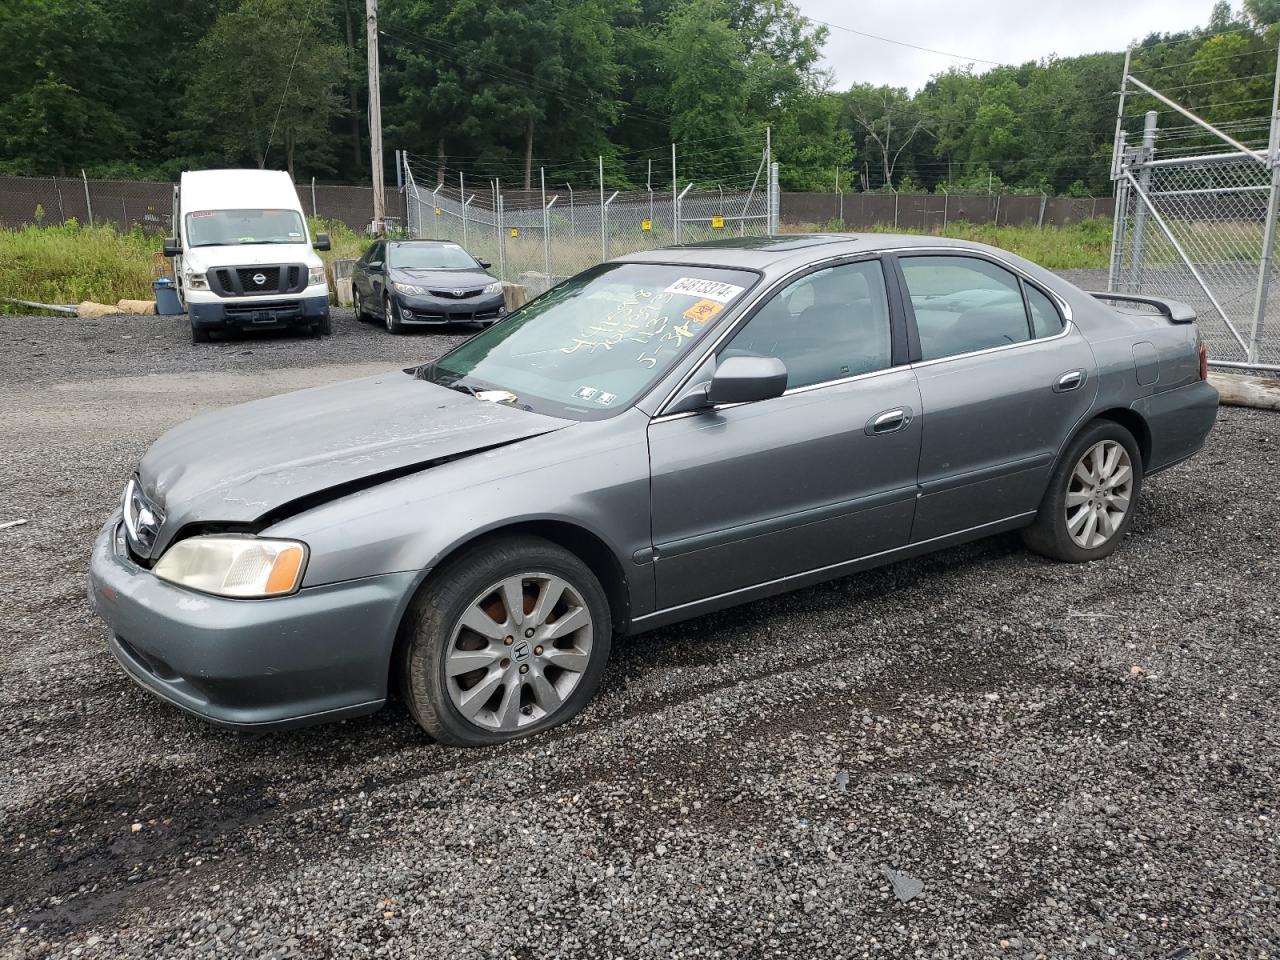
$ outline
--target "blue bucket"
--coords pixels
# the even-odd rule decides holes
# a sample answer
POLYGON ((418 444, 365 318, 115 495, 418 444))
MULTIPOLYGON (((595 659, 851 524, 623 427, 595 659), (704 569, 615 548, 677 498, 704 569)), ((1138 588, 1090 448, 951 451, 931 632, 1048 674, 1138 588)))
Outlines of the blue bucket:
POLYGON ((184 312, 178 298, 174 281, 168 277, 158 279, 153 282, 153 288, 156 304, 156 313, 160 315, 178 315, 184 312))

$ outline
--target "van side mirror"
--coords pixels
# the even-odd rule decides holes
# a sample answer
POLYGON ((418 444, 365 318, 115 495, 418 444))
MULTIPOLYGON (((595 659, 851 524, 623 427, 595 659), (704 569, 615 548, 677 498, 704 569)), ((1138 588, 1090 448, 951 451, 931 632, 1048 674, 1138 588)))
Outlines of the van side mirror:
POLYGON ((163 242, 163 256, 171 258, 181 254, 181 247, 177 237, 166 237, 163 242))
POLYGON ((329 251, 331 248, 330 236, 326 233, 317 233, 312 244, 315 251, 329 251))
POLYGON ((727 358, 719 363, 707 389, 707 399, 712 405, 753 402, 783 395, 787 387, 788 374, 785 366, 779 358, 771 357, 736 356, 727 358))

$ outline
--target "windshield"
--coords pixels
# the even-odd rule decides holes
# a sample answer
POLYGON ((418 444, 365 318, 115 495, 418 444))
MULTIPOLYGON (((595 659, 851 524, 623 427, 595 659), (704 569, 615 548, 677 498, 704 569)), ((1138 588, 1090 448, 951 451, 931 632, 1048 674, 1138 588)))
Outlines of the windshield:
POLYGON ((388 265, 397 268, 414 268, 448 270, 477 270, 480 266, 463 248, 455 244, 433 245, 397 244, 390 245, 388 253, 388 265))
POLYGON ((741 270, 660 264, 605 264, 566 280, 504 321, 489 328, 422 370, 419 376, 437 383, 475 391, 495 389, 515 394, 515 404, 540 412, 577 419, 600 419, 627 407, 674 364, 711 325, 709 321, 738 301, 758 276, 741 270))
POLYGON ((284 209, 250 210, 238 210, 194 211, 186 216, 188 247, 246 244, 307 243, 305 228, 301 215, 296 211, 284 209))

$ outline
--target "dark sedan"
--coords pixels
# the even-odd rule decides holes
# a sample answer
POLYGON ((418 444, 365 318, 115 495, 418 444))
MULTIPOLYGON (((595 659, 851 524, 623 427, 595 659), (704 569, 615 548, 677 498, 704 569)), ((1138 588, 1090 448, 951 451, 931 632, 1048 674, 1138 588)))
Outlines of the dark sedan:
POLYGON ((399 335, 411 327, 457 323, 491 324, 506 315, 502 284, 486 271, 490 263, 472 256, 457 243, 439 240, 379 240, 373 244, 357 262, 353 272, 353 303, 357 319, 369 321, 381 318, 389 332, 399 335))
MULTIPOLYGON (((170 431, 149 449, 92 551, 90 597, 111 628, 111 651, 137 682, 184 709, 226 725, 252 731, 373 712, 397 685, 419 724, 444 743, 486 745, 545 730, 577 714, 600 684, 613 638, 1013 529, 1039 554, 1070 562, 1103 560, 1124 541, 1146 479, 1200 450, 1218 409, 1191 309, 1159 298, 1087 294, 1031 262, 992 247, 935 237, 814 235, 687 246, 632 254, 572 277, 431 363, 210 412, 170 431), (1156 312, 1120 311, 1107 303, 1136 301, 1156 312)), ((991 570, 1014 593, 1029 573, 1004 564, 991 570)), ((854 628, 866 610, 844 610, 854 628)), ((1166 539, 1179 519, 1163 515, 1166 539)))

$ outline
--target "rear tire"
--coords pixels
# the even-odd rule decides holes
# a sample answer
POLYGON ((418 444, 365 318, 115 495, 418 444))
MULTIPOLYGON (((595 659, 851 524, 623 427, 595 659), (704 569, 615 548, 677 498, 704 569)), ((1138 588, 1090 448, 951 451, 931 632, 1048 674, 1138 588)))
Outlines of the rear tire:
POLYGON ((359 290, 353 290, 353 308, 357 322, 366 323, 372 319, 364 308, 359 290))
POLYGON ((1058 561, 1080 563, 1106 558, 1118 548, 1129 527, 1140 496, 1143 474, 1141 454, 1133 437, 1123 426, 1108 420, 1097 420, 1085 427, 1070 444, 1052 476, 1035 520, 1021 532, 1024 543, 1035 552, 1058 561))
POLYGON ((491 745, 541 732, 572 718, 594 696, 604 672, 610 651, 611 623, 607 598, 596 577, 577 556, 542 538, 524 536, 479 544, 450 562, 424 584, 406 617, 397 661, 402 697, 419 725, 438 742, 458 746, 491 745))

